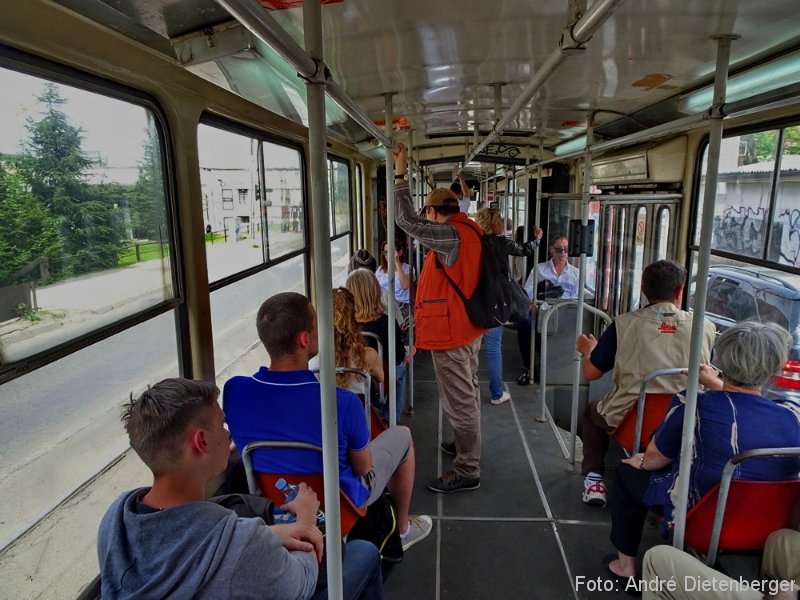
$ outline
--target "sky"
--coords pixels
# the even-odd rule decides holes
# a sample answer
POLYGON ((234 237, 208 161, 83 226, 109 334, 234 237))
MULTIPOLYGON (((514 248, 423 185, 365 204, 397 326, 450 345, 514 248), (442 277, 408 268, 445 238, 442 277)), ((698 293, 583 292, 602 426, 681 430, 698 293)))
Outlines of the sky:
MULTIPOLYGON (((83 129, 83 150, 92 157, 99 155, 110 167, 125 168, 136 167, 141 160, 147 124, 147 111, 143 108, 122 101, 57 83, 63 97, 68 101, 59 107, 67 116, 70 124, 83 129)), ((43 107, 35 98, 43 91, 45 80, 6 69, 0 67, 0 89, 4 90, 0 98, 0 153, 18 153, 21 149, 21 141, 30 137, 24 125, 28 116, 36 121, 41 119, 43 107)))

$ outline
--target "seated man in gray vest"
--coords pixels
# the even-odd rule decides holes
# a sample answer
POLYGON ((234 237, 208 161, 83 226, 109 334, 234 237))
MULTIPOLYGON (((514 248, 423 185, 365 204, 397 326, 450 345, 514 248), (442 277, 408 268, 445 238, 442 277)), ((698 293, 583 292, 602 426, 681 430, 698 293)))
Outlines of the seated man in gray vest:
MULTIPOLYGON (((583 502, 591 505, 606 506, 606 488, 603 481, 605 455, 609 444, 608 433, 619 425, 626 413, 633 408, 638 398, 641 382, 648 373, 657 369, 684 367, 688 365, 693 315, 680 309, 686 278, 686 269, 675 261, 661 260, 646 267, 642 274, 641 289, 650 304, 635 311, 618 316, 597 341, 593 335, 580 335, 577 341, 577 349, 583 355, 582 368, 587 379, 594 380, 613 369, 613 387, 602 399, 592 401, 587 405, 582 422, 583 459, 581 472, 585 476, 583 502)), ((655 379, 648 388, 648 393, 674 393, 686 387, 684 376, 672 376, 655 379)), ((705 320, 701 361, 709 362, 715 336, 714 324, 705 320)))

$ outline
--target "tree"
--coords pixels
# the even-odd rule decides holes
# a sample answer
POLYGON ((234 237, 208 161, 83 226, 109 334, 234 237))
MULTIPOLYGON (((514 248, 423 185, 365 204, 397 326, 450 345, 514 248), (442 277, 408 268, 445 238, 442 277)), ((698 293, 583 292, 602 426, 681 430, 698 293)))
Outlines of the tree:
POLYGON ((39 200, 26 189, 25 183, 19 174, 8 172, 0 162, 0 278, 0 284, 14 283, 10 279, 11 275, 34 260, 44 257, 55 259, 59 257, 61 252, 61 241, 57 222, 48 212, 39 200))
POLYGON ((135 238, 166 241, 165 220, 164 208, 165 204, 163 174, 159 139, 157 130, 152 119, 147 130, 147 137, 144 143, 142 160, 139 164, 139 175, 129 201, 132 231, 135 238))
POLYGON ((18 166, 33 195, 57 222, 62 242, 63 252, 62 258, 53 268, 57 275, 88 272, 115 266, 120 249, 119 227, 115 223, 114 204, 86 183, 86 171, 94 164, 82 150, 83 134, 81 129, 70 124, 66 115, 60 108, 66 101, 60 94, 57 85, 48 82, 37 99, 44 107, 43 117, 37 121, 29 118, 25 125, 31 137, 23 144, 24 154, 19 158, 18 166))

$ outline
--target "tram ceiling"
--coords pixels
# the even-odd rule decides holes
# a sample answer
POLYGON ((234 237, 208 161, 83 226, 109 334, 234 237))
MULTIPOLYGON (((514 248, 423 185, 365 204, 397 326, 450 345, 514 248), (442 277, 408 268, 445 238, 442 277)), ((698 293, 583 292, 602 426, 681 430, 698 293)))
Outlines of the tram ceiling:
MULTIPOLYGON (((374 122, 384 119, 385 94, 392 93, 395 116, 402 117, 401 126, 413 129, 415 147, 441 146, 440 135, 462 134, 461 144, 473 149, 512 106, 554 53, 567 22, 568 0, 514 0, 443 2, 376 0, 323 1, 324 60, 338 86, 374 122)), ((591 111, 598 141, 625 135, 678 118, 681 94, 708 84, 713 75, 715 50, 711 34, 733 32, 742 36, 732 45, 732 73, 800 45, 800 33, 792 16, 796 11, 796 0, 772 0, 768 3, 624 0, 579 51, 572 51, 519 112, 505 123, 506 131, 531 136, 530 147, 539 146, 533 136, 542 137, 546 149, 583 134, 591 111)), ((185 67, 218 85, 297 122, 305 122, 307 113, 304 82, 278 53, 239 24, 214 0, 59 0, 61 4, 179 60, 185 67)), ((372 136, 332 101, 328 102, 328 132, 352 144, 368 142, 372 136)), ((303 46, 302 7, 268 11, 292 39, 303 46)), ((262 5, 286 5, 294 2, 262 0, 262 5)))

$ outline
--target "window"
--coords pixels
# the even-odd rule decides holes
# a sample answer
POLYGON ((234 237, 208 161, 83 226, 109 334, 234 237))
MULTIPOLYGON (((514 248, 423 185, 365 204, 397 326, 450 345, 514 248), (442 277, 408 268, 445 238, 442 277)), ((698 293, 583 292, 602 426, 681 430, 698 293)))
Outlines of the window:
POLYGON ((646 233, 647 213, 647 209, 642 206, 636 212, 636 219, 635 223, 633 261, 631 273, 632 279, 632 284, 630 290, 630 303, 629 310, 636 310, 640 305, 641 283, 643 265, 646 233))
MULTIPOLYGON (((173 284, 171 232, 168 217, 162 130, 157 112, 145 100, 129 101, 0 68, 0 108, 0 365, 0 371, 9 378, 0 385, 1 408, 0 433, 4 466, 0 475, 0 548, 13 539, 126 451, 129 442, 119 421, 121 403, 153 381, 179 375, 175 292, 173 284), (90 341, 63 356, 53 352, 54 347, 88 334, 90 341), (14 373, 5 369, 38 354, 32 370, 12 379, 14 373), (132 323, 134 315, 138 323, 108 335, 106 326, 132 323)), ((49 539, 66 535, 56 524, 49 539)), ((108 94, 118 93, 97 79, 95 89, 108 88, 108 94)), ((84 524, 94 530, 96 522, 84 524)))
POLYGON ((0 315, 0 364, 8 365, 171 300, 174 296, 164 180, 162 134, 156 114, 143 106, 0 68, 3 115, 0 125, 0 315))
POLYGON ((223 210, 233 210, 234 207, 233 202, 233 189, 221 189, 222 205, 223 210))
POLYGON ((351 229, 350 192, 349 165, 339 160, 328 160, 329 186, 329 195, 331 202, 331 236, 337 236, 349 232, 351 229))
POLYGON ((208 201, 206 224, 211 226, 212 234, 206 245, 209 279, 212 283, 250 268, 267 263, 305 247, 304 225, 303 184, 300 152, 296 149, 259 139, 256 133, 248 135, 201 123, 198 129, 201 186, 208 201))
POLYGON ((669 258, 669 245, 670 211, 669 207, 664 206, 658 210, 656 222, 656 253, 655 260, 663 260, 669 258))
MULTIPOLYGON (((766 261, 781 265, 800 267, 800 180, 796 175, 800 168, 800 125, 733 136, 723 140, 720 159, 719 180, 716 192, 711 240, 712 253, 717 252, 755 261, 766 261)), ((704 192, 707 151, 703 154, 702 173, 698 198, 698 224, 702 215, 702 200, 704 192)), ((694 247, 699 246, 701 232, 698 226, 694 237, 694 247)))

